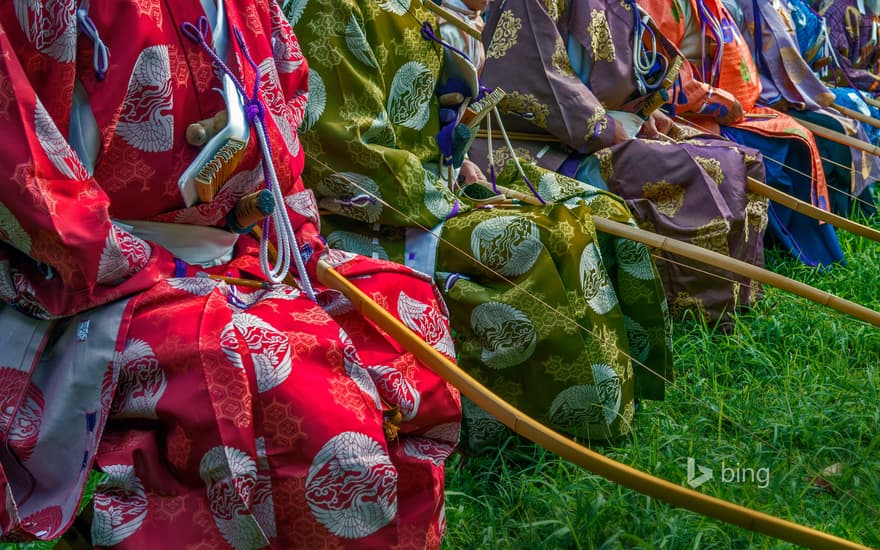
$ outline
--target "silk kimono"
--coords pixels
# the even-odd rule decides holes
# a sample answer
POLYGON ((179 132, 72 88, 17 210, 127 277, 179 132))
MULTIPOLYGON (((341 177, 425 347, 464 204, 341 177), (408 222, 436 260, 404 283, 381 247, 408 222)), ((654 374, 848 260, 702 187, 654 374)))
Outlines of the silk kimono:
MULTIPOLYGON (((638 0, 656 22, 663 35, 675 45, 689 61, 681 74, 682 84, 671 99, 675 112, 684 114, 701 127, 713 130, 736 142, 759 149, 763 153, 767 184, 823 209, 830 208, 825 174, 813 136, 789 116, 770 108, 758 105, 761 85, 752 54, 729 12, 719 0, 638 0), (719 126, 716 120, 729 112, 733 98, 740 104, 745 117, 734 124, 719 126)), ((814 266, 827 266, 844 259, 834 228, 771 202, 769 210, 769 235, 803 264, 814 266)), ((848 188, 849 177, 838 188, 848 188)))
MULTIPOLYGON (((548 203, 543 208, 498 202, 469 188, 455 194, 439 174, 440 113, 434 91, 446 65, 443 47, 420 33, 424 23, 436 21, 418 2, 402 3, 361 0, 312 0, 290 4, 287 13, 310 61, 311 102, 307 106, 301 136, 308 161, 304 178, 325 210, 324 234, 331 245, 377 257, 397 259, 434 276, 447 303, 460 365, 502 397, 558 429, 592 438, 607 438, 630 432, 635 398, 662 398, 664 381, 671 373, 666 304, 655 268, 647 249, 642 245, 596 233, 589 214, 595 212, 625 223, 633 223, 625 205, 615 196, 532 166, 523 167, 532 185, 548 203), (575 197, 571 208, 560 203, 575 197)), ((465 400, 465 424, 471 445, 497 443, 501 425, 465 400)), ((497 184, 531 192, 511 165, 497 174, 497 184)))
MULTIPOLYGON (((795 19, 797 15, 787 0, 757 3, 749 0, 728 3, 736 7, 741 17, 738 23, 755 56, 756 66, 760 74, 762 87, 761 102, 766 105, 773 105, 797 118, 802 118, 867 142, 871 141, 866 131, 877 132, 874 127, 851 120, 830 107, 832 102, 870 113, 867 104, 849 90, 839 88, 829 89, 803 57, 801 52, 808 50, 799 45, 795 19)), ((847 148, 829 140, 816 136, 816 142, 823 159, 823 165, 827 178, 832 209, 843 215, 849 215, 855 202, 870 208, 870 193, 865 193, 866 189, 880 174, 880 159, 859 149, 847 148), (844 181, 849 183, 845 188, 835 187, 844 181), (857 201, 858 195, 864 195, 864 203, 857 201)))
MULTIPOLYGON (((832 47, 826 18, 821 16, 806 0, 787 0, 786 6, 790 14, 790 19, 795 29, 798 44, 802 56, 822 78, 834 84, 832 91, 835 95, 835 103, 856 110, 874 118, 880 118, 880 109, 865 102, 864 94, 869 93, 853 87, 838 67, 841 60, 832 47)), ((862 125, 871 143, 880 144, 880 129, 864 124, 862 125)))
POLYGON ((365 321, 345 298, 315 281, 315 264, 321 256, 448 357, 454 354, 444 306, 430 280, 406 267, 326 248, 319 235, 317 204, 301 183, 304 155, 297 133, 307 99, 308 67, 290 27, 274 1, 176 1, 92 0, 87 9, 72 0, 51 3, 7 1, 0 9, 0 130, 6 141, 0 153, 0 268, 0 533, 4 540, 53 539, 71 524, 90 470, 101 471, 93 502, 92 543, 101 548, 438 548, 443 531, 443 461, 459 440, 460 404, 457 392, 384 333, 365 321), (188 202, 178 180, 200 151, 184 138, 188 125, 225 109, 218 59, 247 99, 250 122, 265 128, 263 151, 252 131, 239 166, 228 165, 227 179, 212 202, 188 202), (295 273, 303 290, 311 279, 316 301, 294 286, 266 282, 257 239, 227 230, 227 215, 240 198, 269 184, 276 185, 306 269, 295 273), (210 279, 211 274, 255 281, 257 286, 210 279), (263 176, 270 163, 277 177, 263 176))
POLYGON ((847 85, 863 91, 874 93, 880 92, 880 52, 878 46, 880 39, 880 23, 876 3, 859 0, 812 0, 812 6, 824 19, 827 26, 829 41, 840 64, 831 68, 830 73, 840 85, 847 85))
MULTIPOLYGON (((523 0, 509 0, 492 10, 484 34, 489 54, 482 76, 485 85, 502 88, 509 94, 501 106, 508 129, 535 135, 536 141, 514 140, 514 147, 524 149, 524 157, 552 170, 571 171, 588 183, 600 185, 625 198, 641 227, 753 263, 763 265, 763 233, 766 226, 766 201, 746 193, 746 176, 764 178, 758 153, 706 135, 655 140, 637 138, 612 146, 607 130, 620 122, 613 117, 637 103, 646 93, 639 90, 639 82, 633 62, 636 11, 631 3, 601 0, 578 0, 548 4, 523 0), (515 64, 531 68, 525 71, 511 71, 515 64), (546 137, 558 140, 548 146, 546 137)), ((749 305, 754 296, 750 281, 700 264, 693 270, 680 258, 663 255, 657 263, 674 315, 690 314, 725 323, 735 307, 749 305)), ((484 139, 473 149, 480 152, 479 163, 488 164, 488 145, 484 139)), ((494 156, 504 155, 504 142, 495 140, 494 156)), ((687 132, 687 128, 676 126, 672 133, 687 132)))

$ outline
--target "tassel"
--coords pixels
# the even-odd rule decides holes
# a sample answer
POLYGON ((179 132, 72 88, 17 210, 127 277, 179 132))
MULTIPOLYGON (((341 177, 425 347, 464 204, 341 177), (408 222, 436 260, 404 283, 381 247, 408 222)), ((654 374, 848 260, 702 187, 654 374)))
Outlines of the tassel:
POLYGON ((403 419, 399 405, 394 405, 392 408, 384 413, 385 420, 383 424, 383 430, 386 438, 390 442, 398 438, 399 432, 399 427, 403 419))

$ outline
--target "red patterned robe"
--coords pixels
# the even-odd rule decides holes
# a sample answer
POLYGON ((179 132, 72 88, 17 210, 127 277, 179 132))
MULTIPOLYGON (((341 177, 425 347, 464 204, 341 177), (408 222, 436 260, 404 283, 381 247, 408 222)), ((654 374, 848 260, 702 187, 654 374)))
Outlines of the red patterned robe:
POLYGON ((151 548, 438 547, 443 529, 443 464, 458 439, 460 414, 458 393, 355 311, 344 297, 315 283, 314 268, 321 255, 444 354, 454 354, 444 307, 429 279, 404 267, 325 249, 319 234, 317 207, 300 179, 304 158, 295 131, 303 116, 308 70, 292 32, 274 1, 225 0, 227 24, 242 31, 243 43, 232 40, 226 62, 247 91, 258 81, 275 169, 301 253, 318 295, 317 304, 293 287, 280 284, 255 289, 208 279, 201 272, 264 280, 255 239, 224 232, 225 217, 240 197, 265 185, 254 132, 242 163, 213 202, 186 207, 177 180, 199 151, 185 142, 186 126, 224 109, 219 80, 207 53, 180 29, 214 8, 193 0, 92 0, 86 12, 73 0, 12 0, 0 6, 0 170, 6 180, 0 192, 0 535, 8 540, 57 538, 71 523, 88 473, 94 466, 106 474, 94 497, 93 540, 100 547, 151 548), (400 434, 388 440, 382 424, 399 409, 400 434), (93 54, 101 40, 110 53, 105 79, 93 54), (221 251, 205 260, 205 240, 221 251))

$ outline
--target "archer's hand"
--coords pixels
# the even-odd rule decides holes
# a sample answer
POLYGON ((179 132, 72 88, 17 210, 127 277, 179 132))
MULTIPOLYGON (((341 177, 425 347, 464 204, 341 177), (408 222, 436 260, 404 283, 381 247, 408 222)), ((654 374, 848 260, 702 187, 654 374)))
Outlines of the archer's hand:
POLYGON ((667 135, 673 126, 673 120, 661 111, 654 111, 643 125, 639 133, 639 136, 649 138, 658 138, 662 135, 667 135))
POLYGON ((459 182, 463 184, 469 184, 477 182, 483 182, 488 181, 481 169, 473 162, 467 159, 465 159, 462 164, 459 174, 459 182))

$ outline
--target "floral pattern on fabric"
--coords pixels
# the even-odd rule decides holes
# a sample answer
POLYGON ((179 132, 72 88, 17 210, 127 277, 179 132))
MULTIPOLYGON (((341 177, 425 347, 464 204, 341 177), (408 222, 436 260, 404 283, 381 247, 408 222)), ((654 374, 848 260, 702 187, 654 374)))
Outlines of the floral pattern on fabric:
MULTIPOLYGON (((450 311, 452 334, 462 366, 509 402, 563 430, 596 438, 616 437, 629 431, 635 396, 661 398, 663 383, 647 370, 669 374, 671 355, 666 339, 667 321, 660 282, 648 253, 626 255, 637 267, 619 258, 615 239, 597 235, 589 219, 593 211, 632 224, 627 208, 613 196, 531 165, 524 166, 532 182, 539 182, 549 206, 483 209, 464 196, 454 197, 437 174, 439 151, 435 137, 439 129, 437 101, 414 83, 436 81, 440 72, 441 50, 420 36, 418 22, 431 16, 414 2, 406 14, 377 9, 373 2, 354 0, 333 3, 339 20, 362 22, 372 56, 381 62, 378 72, 359 60, 368 56, 359 40, 357 56, 349 47, 351 33, 328 31, 307 23, 321 16, 326 2, 309 0, 295 28, 316 73, 340 82, 334 89, 327 87, 321 115, 303 137, 309 162, 304 179, 317 193, 319 204, 333 214, 322 219, 328 239, 355 252, 383 255, 398 261, 410 261, 426 254, 450 311), (435 252, 412 246, 411 237, 434 227, 439 238, 435 252), (395 113, 400 89, 408 89, 405 117, 395 113), (630 333, 638 339, 639 365, 630 360, 630 333), (640 334, 627 330, 627 317, 644 329, 640 334), (595 414, 595 407, 611 407, 609 414, 595 414), (419 133, 412 131, 426 114, 427 120, 419 133), (368 218, 364 213, 382 208, 378 217, 368 218), (562 395, 572 387, 592 388, 562 395), (617 374, 613 377, 597 365, 604 365, 617 374), (330 62, 336 56, 347 60, 342 64, 330 62), (328 178, 336 178, 338 185, 327 185, 328 178), (333 55, 322 56, 328 44, 333 55)), ((550 108, 526 93, 509 95, 500 108, 548 125, 550 108)), ((501 432, 484 413, 465 412, 472 445, 492 444, 501 432)), ((528 20, 509 17, 487 51, 489 57, 504 55, 528 20)), ((498 182, 522 190, 526 188, 511 165, 498 173, 498 182)), ((424 333, 426 340, 436 339, 441 349, 448 345, 445 335, 424 333)), ((400 312, 405 321, 416 308, 400 312)), ((559 44, 549 43, 549 55, 559 44)), ((553 78, 575 79, 558 73, 553 78)))
MULTIPOLYGON (((0 437, 5 450, 0 457, 0 536, 5 540, 55 539, 71 525, 91 468, 103 471, 93 502, 92 542, 106 548, 402 547, 437 549, 443 536, 443 464, 460 436, 459 393, 357 312, 347 299, 315 282, 315 263, 321 257, 451 359, 454 355, 447 310, 431 280, 403 266, 327 248, 319 234, 318 205, 301 180, 304 158, 297 127, 321 120, 320 89, 288 24, 274 0, 225 0, 228 28, 241 31, 242 43, 231 39, 226 64, 247 91, 256 84, 265 106, 266 137, 288 215, 317 294, 317 304, 290 285, 268 283, 259 288, 213 280, 209 274, 263 281, 258 242, 248 234, 234 238, 224 230, 227 216, 241 197, 265 186, 254 132, 241 160, 213 202, 186 207, 177 180, 199 151, 184 140, 187 126, 225 108, 210 56, 181 33, 179 25, 205 15, 200 2, 91 0, 87 12, 113 56, 104 80, 91 71, 93 42, 77 36, 74 1, 15 2, 0 6, 0 91, 14 99, 0 104, 0 130, 12 141, 0 154, 0 167, 9 182, 0 192, 0 437), (174 237, 141 238, 137 233, 146 221, 179 232, 211 231, 231 243, 229 253, 204 267, 173 256, 174 237), (69 121, 85 108, 94 119, 97 142, 92 172, 80 156, 88 153, 69 121), (395 437, 387 436, 383 427, 391 410, 403 412, 395 437), (313 84, 316 100, 306 112, 307 85, 313 84)), ((433 83, 430 64, 400 74, 399 93, 426 96, 433 83)), ((426 108, 410 112, 391 106, 400 127, 415 134, 432 122, 426 108)), ((404 3, 392 0, 383 4, 394 11, 404 3)), ((308 2, 293 3, 287 9, 297 11, 308 2)), ((428 187, 418 178, 420 199, 428 187)), ((327 188, 340 185, 329 173, 327 188)))

